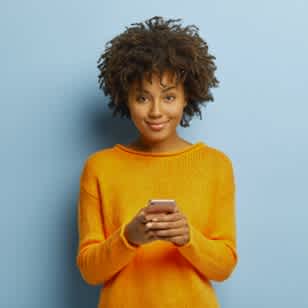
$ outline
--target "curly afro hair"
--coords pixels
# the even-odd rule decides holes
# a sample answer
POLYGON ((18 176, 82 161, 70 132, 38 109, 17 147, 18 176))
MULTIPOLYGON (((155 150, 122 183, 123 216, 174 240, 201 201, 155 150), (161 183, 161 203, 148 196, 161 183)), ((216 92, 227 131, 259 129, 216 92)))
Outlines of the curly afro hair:
POLYGON ((148 78, 145 76, 150 76, 149 80, 152 80, 152 72, 158 72, 160 77, 167 69, 176 74, 176 82, 183 81, 184 90, 187 101, 180 124, 183 127, 187 127, 192 117, 197 113, 202 118, 200 104, 214 100, 210 90, 211 87, 217 87, 219 83, 214 74, 216 67, 213 60, 217 58, 208 53, 208 45, 198 34, 199 29, 196 25, 191 25, 184 27, 176 23, 183 19, 171 19, 165 20, 159 16, 155 16, 141 23, 133 23, 122 33, 106 43, 104 52, 97 61, 100 72, 98 76, 99 86, 103 91, 106 96, 110 95, 110 100, 107 106, 113 110, 113 117, 119 112, 121 117, 125 116, 130 119, 130 114, 127 104, 129 87, 133 81, 137 80, 141 82, 142 78, 148 78))

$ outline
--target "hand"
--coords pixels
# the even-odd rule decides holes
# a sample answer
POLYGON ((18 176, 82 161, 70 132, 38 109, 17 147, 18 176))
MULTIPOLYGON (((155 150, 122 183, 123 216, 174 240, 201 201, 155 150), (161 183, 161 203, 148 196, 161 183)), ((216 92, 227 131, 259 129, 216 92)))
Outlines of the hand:
POLYGON ((148 243, 157 239, 154 232, 150 230, 147 229, 145 225, 146 221, 145 216, 145 209, 147 208, 143 208, 139 210, 139 211, 133 219, 125 226, 124 235, 128 242, 134 246, 138 246, 143 244, 148 243))
POLYGON ((188 221, 185 215, 181 213, 177 207, 173 213, 167 213, 169 214, 163 213, 147 214, 145 215, 146 225, 145 223, 146 229, 150 232, 154 232, 154 236, 156 239, 169 241, 173 243, 178 246, 182 246, 189 242, 190 238, 190 229, 188 221))

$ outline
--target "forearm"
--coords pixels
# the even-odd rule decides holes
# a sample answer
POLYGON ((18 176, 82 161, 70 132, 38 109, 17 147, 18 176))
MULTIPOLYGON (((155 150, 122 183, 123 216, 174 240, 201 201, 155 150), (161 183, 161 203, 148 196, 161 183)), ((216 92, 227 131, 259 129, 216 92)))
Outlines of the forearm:
POLYGON ((78 251, 76 261, 77 265, 83 278, 87 283, 95 285, 102 284, 111 278, 132 260, 136 253, 138 248, 130 244, 125 237, 124 234, 126 224, 121 225, 119 228, 107 236, 103 231, 104 230, 103 221, 101 214, 101 204, 99 199, 82 187, 81 187, 80 191, 78 209, 78 221, 79 243, 78 251))
POLYGON ((221 281, 225 280, 231 275, 237 263, 238 259, 234 241, 221 239, 217 240, 209 239, 193 226, 191 224, 190 229, 190 241, 183 246, 178 246, 179 251, 199 272, 210 280, 221 281))
POLYGON ((121 227, 105 240, 96 240, 94 239, 83 242, 80 247, 77 257, 77 265, 84 280, 88 283, 94 285, 103 284, 111 278, 131 261, 135 256, 138 247, 130 244, 127 240, 124 234, 125 229, 125 225, 122 225, 121 227))

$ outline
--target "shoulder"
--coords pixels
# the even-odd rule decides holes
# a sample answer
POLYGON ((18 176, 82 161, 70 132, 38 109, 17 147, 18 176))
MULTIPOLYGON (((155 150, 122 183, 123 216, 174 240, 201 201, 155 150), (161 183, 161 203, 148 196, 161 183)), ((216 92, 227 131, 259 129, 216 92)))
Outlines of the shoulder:
POLYGON ((112 159, 114 151, 113 152, 113 147, 106 147, 108 148, 101 149, 93 152, 89 154, 85 158, 83 164, 83 169, 88 171, 92 173, 96 173, 106 168, 103 168, 109 164, 110 166, 110 159, 112 159))
POLYGON ((209 158, 210 158, 212 163, 217 166, 218 165, 227 165, 232 166, 232 160, 230 154, 229 154, 225 151, 221 149, 216 148, 216 147, 205 144, 204 151, 204 155, 209 158))
POLYGON ((113 153, 114 152, 113 147, 106 147, 108 148, 101 149, 91 153, 86 157, 86 161, 91 164, 95 164, 94 165, 104 160, 109 158, 113 153))
POLYGON ((227 179, 231 182, 234 182, 235 172, 233 164, 231 157, 231 155, 226 151, 206 144, 206 146, 204 149, 204 157, 207 157, 207 165, 208 167, 219 181, 221 181, 221 179, 227 179))

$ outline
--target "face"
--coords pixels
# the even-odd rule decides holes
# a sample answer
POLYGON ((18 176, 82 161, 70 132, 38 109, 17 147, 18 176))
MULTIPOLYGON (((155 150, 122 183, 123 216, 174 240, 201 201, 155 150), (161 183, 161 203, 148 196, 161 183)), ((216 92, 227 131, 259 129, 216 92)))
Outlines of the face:
POLYGON ((142 139, 147 142, 157 142, 170 140, 171 141, 177 137, 176 129, 182 118, 183 110, 187 103, 185 99, 184 86, 180 80, 176 86, 176 75, 168 71, 167 71, 162 75, 161 84, 160 85, 159 75, 152 73, 152 84, 144 78, 142 82, 142 88, 139 88, 138 82, 136 81, 131 84, 128 95, 128 107, 130 111, 131 119, 138 130, 142 139))

